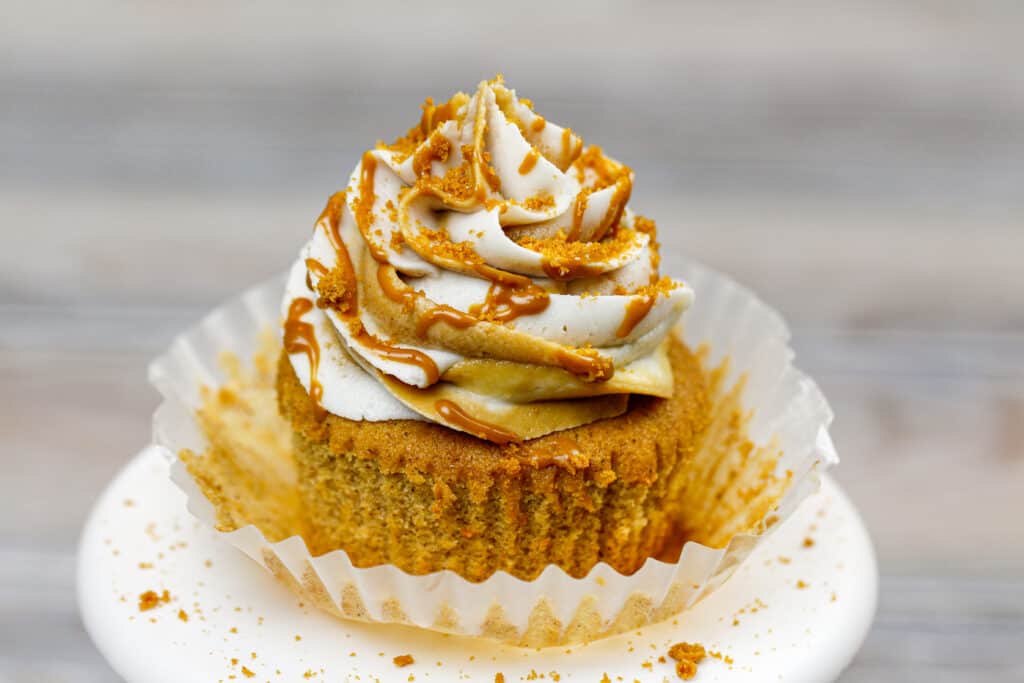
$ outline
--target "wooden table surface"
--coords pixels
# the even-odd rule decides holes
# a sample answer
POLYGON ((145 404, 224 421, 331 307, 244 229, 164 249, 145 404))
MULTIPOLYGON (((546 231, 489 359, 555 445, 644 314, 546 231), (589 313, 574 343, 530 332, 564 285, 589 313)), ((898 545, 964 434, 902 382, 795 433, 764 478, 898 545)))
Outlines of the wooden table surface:
POLYGON ((73 588, 75 542, 83 517, 104 483, 147 441, 156 392, 145 383, 145 365, 178 331, 230 294, 284 268, 302 243, 327 194, 342 186, 362 147, 414 124, 423 95, 443 96, 500 71, 550 119, 567 124, 637 170, 633 204, 660 221, 667 272, 684 253, 730 272, 781 310, 792 324, 799 364, 817 378, 837 412, 833 434, 843 460, 835 475, 857 502, 874 536, 883 573, 880 611, 872 635, 843 681, 1024 681, 1024 69, 1024 5, 1007 0, 823 3, 789 0, 767 4, 574 3, 485 7, 464 1, 414 9, 320 1, 287 13, 279 2, 248 3, 244 15, 226 3, 0 2, 0 490, 0 681, 114 681, 79 625, 73 588))

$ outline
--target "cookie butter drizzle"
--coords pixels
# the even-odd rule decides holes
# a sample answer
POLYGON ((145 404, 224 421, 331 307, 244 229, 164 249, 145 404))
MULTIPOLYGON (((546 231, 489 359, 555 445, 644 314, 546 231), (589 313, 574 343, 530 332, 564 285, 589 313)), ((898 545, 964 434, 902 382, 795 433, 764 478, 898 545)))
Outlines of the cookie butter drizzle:
POLYGON ((291 302, 284 326, 283 345, 286 352, 290 354, 306 354, 310 367, 310 386, 309 393, 318 416, 322 416, 325 412, 320 404, 323 394, 323 388, 318 378, 318 373, 320 357, 320 347, 316 337, 313 325, 302 320, 303 316, 314 308, 314 304, 309 298, 296 298, 291 302))
POLYGON ((464 329, 474 325, 478 322, 477 318, 445 305, 437 305, 424 312, 417 321, 416 330, 420 337, 425 336, 430 328, 438 322, 443 322, 458 329, 464 329))
POLYGON ((475 304, 469 308, 469 313, 477 318, 500 322, 509 322, 521 316, 544 312, 550 303, 550 294, 538 285, 534 284, 529 278, 504 271, 478 263, 473 270, 491 282, 485 300, 482 304, 475 304))
POLYGON ((454 402, 447 399, 441 399, 435 402, 435 408, 437 412, 446 422, 480 438, 502 445, 520 440, 516 434, 506 431, 499 427, 480 420, 470 415, 454 402))
POLYGON ((518 169, 519 174, 524 175, 528 174, 535 166, 540 156, 536 148, 531 148, 525 156, 518 169))
POLYGON ((362 158, 359 186, 359 193, 354 213, 357 226, 373 258, 379 262, 387 262, 387 255, 371 237, 370 230, 374 221, 373 208, 376 197, 374 190, 377 161, 372 152, 367 150, 362 158))
POLYGON ((655 295, 652 294, 632 299, 627 305, 624 317, 616 331, 616 336, 621 337, 627 337, 645 317, 649 313, 655 302, 655 295))
POLYGON ((344 246, 340 234, 340 222, 343 208, 346 200, 347 190, 343 190, 332 194, 322 212, 317 220, 316 225, 324 224, 327 236, 335 251, 342 249, 344 246))
POLYGON ((360 328, 354 335, 358 343, 367 348, 374 350, 382 357, 391 361, 417 366, 423 371, 428 385, 434 384, 440 379, 440 374, 436 364, 429 356, 419 350, 394 346, 389 344, 370 334, 357 322, 360 328))

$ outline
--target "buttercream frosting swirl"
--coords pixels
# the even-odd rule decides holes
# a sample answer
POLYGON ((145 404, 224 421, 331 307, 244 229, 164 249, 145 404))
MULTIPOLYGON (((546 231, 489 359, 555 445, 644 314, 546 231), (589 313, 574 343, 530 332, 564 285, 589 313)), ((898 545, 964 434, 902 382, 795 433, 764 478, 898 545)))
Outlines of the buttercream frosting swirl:
POLYGON ((420 123, 400 139, 365 152, 343 191, 331 197, 291 272, 283 305, 286 349, 299 379, 324 410, 349 419, 426 419, 500 443, 527 439, 623 413, 630 393, 667 397, 673 388, 665 340, 694 295, 684 283, 659 276, 655 224, 627 209, 634 173, 571 131, 546 121, 499 79, 481 83, 472 96, 459 93, 442 105, 426 101, 420 123))

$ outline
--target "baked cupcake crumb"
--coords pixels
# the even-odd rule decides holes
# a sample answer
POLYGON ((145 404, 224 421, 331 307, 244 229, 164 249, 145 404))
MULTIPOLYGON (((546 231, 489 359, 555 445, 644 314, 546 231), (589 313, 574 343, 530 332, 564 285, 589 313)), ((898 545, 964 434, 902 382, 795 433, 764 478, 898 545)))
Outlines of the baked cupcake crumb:
POLYGON ((706 656, 706 652, 704 646, 697 643, 679 642, 670 647, 668 654, 672 659, 676 661, 676 672, 678 677, 684 680, 691 680, 696 676, 698 665, 706 656))

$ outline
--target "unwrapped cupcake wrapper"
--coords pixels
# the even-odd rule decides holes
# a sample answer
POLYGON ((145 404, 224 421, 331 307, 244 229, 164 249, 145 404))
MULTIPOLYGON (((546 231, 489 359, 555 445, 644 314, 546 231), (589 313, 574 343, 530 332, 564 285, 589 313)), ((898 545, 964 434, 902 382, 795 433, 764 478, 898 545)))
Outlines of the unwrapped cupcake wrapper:
MULTIPOLYGON (((838 461, 827 430, 833 414, 815 382, 793 367, 788 331, 781 317, 752 293, 725 276, 694 262, 681 269, 686 281, 699 294, 695 304, 685 315, 681 332, 689 348, 707 347, 706 367, 715 367, 728 358, 727 387, 744 378, 742 402, 751 415, 746 434, 757 447, 770 443, 781 454, 775 471, 789 477, 789 485, 776 507, 756 531, 737 534, 722 548, 712 548, 692 541, 685 544, 676 563, 650 559, 629 577, 600 562, 583 578, 573 578, 555 565, 548 566, 536 579, 526 582, 501 571, 476 584, 448 570, 414 577, 391 565, 356 568, 342 549, 314 558, 299 535, 272 544, 255 525, 217 534, 275 574, 309 602, 335 615, 368 621, 402 623, 455 634, 487 637, 526 646, 542 646, 586 640, 655 622, 687 609, 726 581, 749 554, 820 485, 819 472, 838 461)), ((218 361, 226 351, 251 360, 261 332, 279 325, 284 276, 255 287, 215 311, 175 340, 168 352, 150 365, 150 378, 165 398, 154 416, 154 440, 172 461, 172 478, 187 495, 189 511, 215 529, 216 512, 177 455, 185 448, 201 454, 207 444, 196 418, 203 386, 218 387, 226 379, 218 361)))

